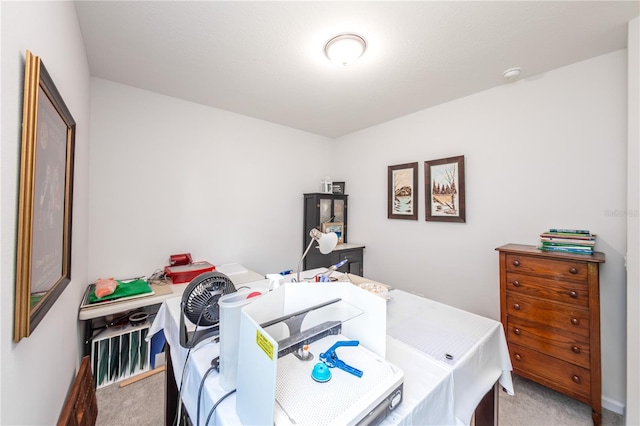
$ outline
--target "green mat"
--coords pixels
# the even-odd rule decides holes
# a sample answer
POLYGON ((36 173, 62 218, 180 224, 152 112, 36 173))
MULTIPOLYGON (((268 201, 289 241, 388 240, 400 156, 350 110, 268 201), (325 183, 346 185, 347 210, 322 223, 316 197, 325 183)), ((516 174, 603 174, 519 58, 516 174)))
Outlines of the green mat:
POLYGON ((95 284, 92 284, 88 300, 91 303, 102 302, 102 301, 118 299, 118 298, 134 296, 153 292, 148 282, 142 279, 132 281, 124 282, 117 280, 118 284, 115 291, 112 294, 99 298, 95 294, 95 284))

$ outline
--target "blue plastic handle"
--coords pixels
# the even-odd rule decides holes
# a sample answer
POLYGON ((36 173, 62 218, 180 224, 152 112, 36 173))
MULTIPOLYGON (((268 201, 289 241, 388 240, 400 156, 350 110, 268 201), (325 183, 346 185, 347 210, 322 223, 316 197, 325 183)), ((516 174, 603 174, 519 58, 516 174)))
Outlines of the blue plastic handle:
POLYGON ((320 354, 319 359, 329 367, 332 368, 338 368, 349 373, 354 375, 358 377, 362 377, 363 373, 362 371, 347 364, 340 360, 335 352, 337 348, 345 346, 359 346, 359 340, 351 340, 349 341, 339 341, 330 347, 327 351, 320 354))

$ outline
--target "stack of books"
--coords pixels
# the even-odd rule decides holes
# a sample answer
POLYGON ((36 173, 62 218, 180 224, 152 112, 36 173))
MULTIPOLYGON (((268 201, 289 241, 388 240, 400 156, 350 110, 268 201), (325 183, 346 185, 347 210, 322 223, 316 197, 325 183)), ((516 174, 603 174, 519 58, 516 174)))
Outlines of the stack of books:
POLYGON ((559 229, 553 228, 546 232, 540 233, 541 243, 540 250, 551 251, 587 254, 593 254, 595 245, 595 234, 591 234, 590 230, 566 229, 559 229))

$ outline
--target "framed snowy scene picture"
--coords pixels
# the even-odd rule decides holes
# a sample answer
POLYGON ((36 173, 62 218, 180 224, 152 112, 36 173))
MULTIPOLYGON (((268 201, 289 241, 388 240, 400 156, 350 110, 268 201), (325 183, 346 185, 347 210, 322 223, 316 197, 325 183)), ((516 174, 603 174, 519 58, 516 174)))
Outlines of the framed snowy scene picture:
POLYGON ((392 166, 388 166, 388 219, 400 219, 417 220, 417 206, 418 200, 417 196, 418 186, 418 162, 410 163, 392 166))
POLYGON ((425 161, 425 192, 426 212, 425 217, 426 221, 465 222, 465 190, 464 167, 464 156, 458 156, 430 161, 425 161))

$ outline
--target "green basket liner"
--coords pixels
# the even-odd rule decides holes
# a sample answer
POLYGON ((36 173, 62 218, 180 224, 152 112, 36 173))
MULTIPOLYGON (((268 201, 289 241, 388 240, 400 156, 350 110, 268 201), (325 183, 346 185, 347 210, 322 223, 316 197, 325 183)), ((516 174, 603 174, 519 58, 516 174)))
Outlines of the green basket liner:
POLYGON ((100 298, 95 295, 95 284, 91 284, 92 287, 89 296, 88 303, 94 303, 126 297, 134 296, 147 293, 151 293, 152 289, 147 281, 143 279, 139 279, 127 282, 117 281, 118 284, 115 290, 112 294, 100 298))

